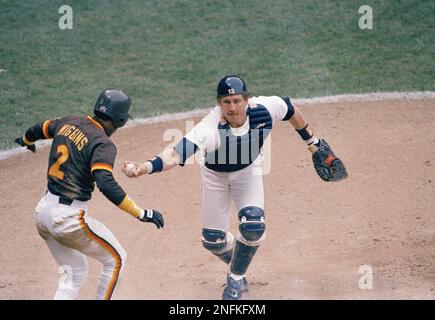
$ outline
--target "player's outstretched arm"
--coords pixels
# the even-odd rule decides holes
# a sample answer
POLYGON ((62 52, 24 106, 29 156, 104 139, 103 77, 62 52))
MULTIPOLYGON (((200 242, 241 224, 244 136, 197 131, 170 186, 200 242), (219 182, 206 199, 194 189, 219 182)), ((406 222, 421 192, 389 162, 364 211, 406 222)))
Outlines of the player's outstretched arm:
POLYGON ((160 154, 153 158, 143 163, 139 163, 130 161, 125 161, 122 166, 121 170, 124 172, 127 177, 138 177, 147 174, 168 170, 180 164, 180 158, 179 153, 175 152, 174 148, 167 148, 160 153, 160 154))
POLYGON ((299 108, 294 106, 294 114, 289 120, 289 121, 301 137, 307 144, 309 149, 312 153, 312 159, 314 168, 321 179, 328 182, 331 181, 339 181, 347 178, 348 174, 342 161, 336 156, 327 142, 323 139, 319 139, 316 137, 308 124, 299 108))
MULTIPOLYGON (((122 167, 122 171, 126 174, 127 177, 137 177, 146 174, 150 174, 170 169, 178 165, 183 166, 188 159, 199 150, 199 146, 186 137, 183 137, 175 147, 168 147, 161 152, 160 154, 149 160, 143 163, 138 163, 129 161, 125 161, 122 167)), ((200 122, 191 132, 195 132, 195 128, 202 126, 200 122)))
POLYGON ((13 141, 23 147, 27 147, 26 148, 34 153, 36 152, 36 147, 34 142, 32 142, 28 141, 25 137, 25 135, 22 136, 24 137, 18 137, 13 141))
POLYGON ((124 211, 141 221, 155 224, 158 229, 163 228, 164 224, 164 220, 162 215, 159 211, 150 209, 143 209, 136 204, 124 191, 115 180, 111 172, 106 170, 94 170, 93 174, 98 187, 107 199, 124 211))
POLYGON ((38 123, 27 129, 25 133, 22 137, 17 137, 14 142, 26 148, 34 153, 36 152, 35 142, 40 139, 52 139, 55 127, 55 120, 47 120, 41 123, 38 123))

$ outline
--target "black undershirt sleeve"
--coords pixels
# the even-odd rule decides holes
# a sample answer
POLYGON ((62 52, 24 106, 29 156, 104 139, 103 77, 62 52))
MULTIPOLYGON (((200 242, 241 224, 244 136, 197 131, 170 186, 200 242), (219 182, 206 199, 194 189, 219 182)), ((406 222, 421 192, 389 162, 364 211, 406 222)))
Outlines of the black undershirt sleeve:
POLYGON ((56 126, 56 120, 46 120, 45 122, 39 123, 36 124, 26 130, 25 135, 26 139, 30 142, 34 142, 40 139, 49 139, 53 138, 56 126))
POLYGON ((124 191, 116 181, 113 176, 112 172, 105 170, 94 170, 93 173, 97 186, 99 189, 107 199, 117 206, 122 202, 126 195, 124 191))

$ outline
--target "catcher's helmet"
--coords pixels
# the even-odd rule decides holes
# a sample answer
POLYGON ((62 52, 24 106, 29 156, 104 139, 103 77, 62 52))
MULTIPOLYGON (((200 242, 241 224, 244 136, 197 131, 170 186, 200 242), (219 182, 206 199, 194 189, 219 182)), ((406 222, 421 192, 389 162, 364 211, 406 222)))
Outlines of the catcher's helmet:
POLYGON ((124 93, 120 90, 116 89, 105 89, 98 97, 94 107, 94 113, 96 116, 103 117, 105 116, 111 119, 113 123, 116 128, 124 126, 128 119, 130 117, 128 113, 130 109, 131 104, 131 100, 129 96, 124 93))
POLYGON ((246 84, 242 78, 236 75, 228 75, 221 79, 218 84, 217 89, 217 97, 232 96, 230 95, 241 94, 247 94, 247 88, 246 84))

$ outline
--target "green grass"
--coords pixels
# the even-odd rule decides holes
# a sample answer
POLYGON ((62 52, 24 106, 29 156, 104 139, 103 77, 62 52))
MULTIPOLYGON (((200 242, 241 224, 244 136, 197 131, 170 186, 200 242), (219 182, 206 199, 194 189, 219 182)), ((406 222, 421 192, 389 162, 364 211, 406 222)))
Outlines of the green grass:
POLYGON ((58 27, 58 9, 66 1, 48 0, 0 1, 0 68, 8 71, 0 73, 0 149, 13 148, 12 140, 36 121, 71 114, 81 115, 90 112, 97 94, 105 87, 120 87, 133 97, 133 116, 147 116, 211 106, 214 102, 216 82, 226 73, 237 73, 243 75, 252 94, 287 94, 293 97, 302 97, 375 91, 434 90, 434 76, 435 2, 422 0, 372 1, 297 0, 211 1, 128 0, 108 1, 99 0, 69 1, 74 11, 74 29, 62 31, 58 27), (358 7, 363 4, 372 5, 374 15, 374 30, 366 31, 358 29, 358 7))

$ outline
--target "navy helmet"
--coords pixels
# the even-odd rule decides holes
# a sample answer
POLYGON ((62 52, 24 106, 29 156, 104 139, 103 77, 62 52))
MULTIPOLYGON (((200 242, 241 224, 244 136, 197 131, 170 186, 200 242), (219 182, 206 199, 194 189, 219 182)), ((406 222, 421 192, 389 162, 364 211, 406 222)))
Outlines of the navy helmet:
POLYGON ((106 117, 110 118, 117 129, 125 125, 129 117, 131 118, 128 113, 130 109, 131 104, 131 100, 129 96, 120 90, 116 89, 106 89, 102 91, 98 97, 94 107, 94 114, 104 119, 106 117))
POLYGON ((236 75, 228 75, 221 79, 218 84, 217 89, 217 98, 222 97, 234 95, 239 94, 247 94, 247 88, 246 84, 242 78, 236 75))

